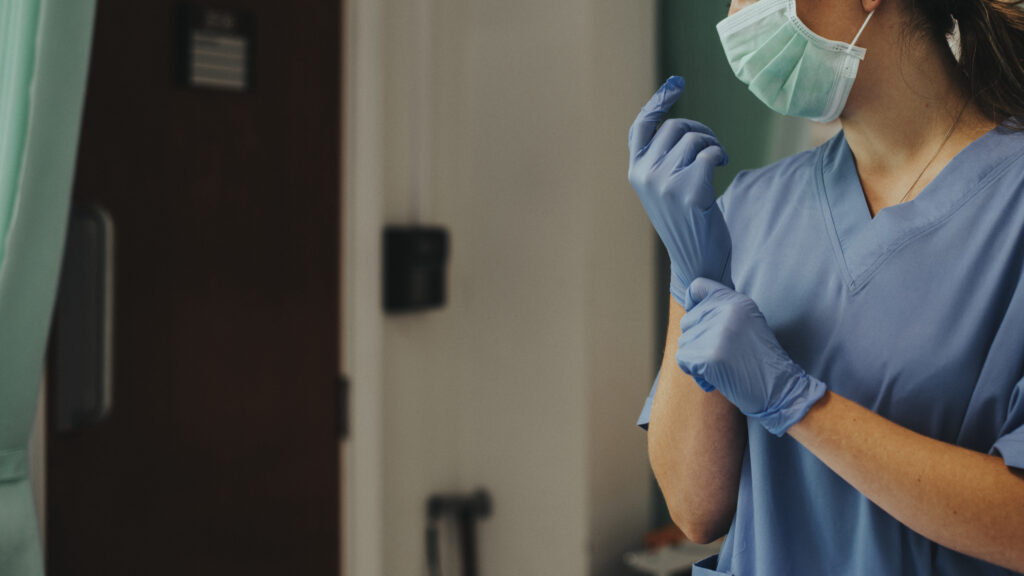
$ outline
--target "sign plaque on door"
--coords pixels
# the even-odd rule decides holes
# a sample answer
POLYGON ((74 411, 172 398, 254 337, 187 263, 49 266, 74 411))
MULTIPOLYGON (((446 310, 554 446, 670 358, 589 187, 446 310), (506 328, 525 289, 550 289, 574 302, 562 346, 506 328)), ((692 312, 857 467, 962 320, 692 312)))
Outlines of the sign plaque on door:
POLYGON ((254 43, 253 15, 249 11, 202 7, 183 3, 178 9, 176 74, 179 84, 191 87, 244 92, 250 90, 252 85, 252 62, 254 43))

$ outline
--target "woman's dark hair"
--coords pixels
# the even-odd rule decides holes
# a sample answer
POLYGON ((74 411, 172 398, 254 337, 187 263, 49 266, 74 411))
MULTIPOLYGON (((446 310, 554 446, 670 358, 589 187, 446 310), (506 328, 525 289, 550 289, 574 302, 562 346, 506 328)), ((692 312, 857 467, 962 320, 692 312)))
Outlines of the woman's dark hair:
POLYGON ((960 46, 959 69, 966 78, 969 92, 981 112, 996 122, 1008 121, 1007 125, 1016 129, 1024 129, 1024 11, 1023 0, 907 0, 908 5, 919 20, 916 24, 923 24, 925 29, 944 36, 953 33, 955 24, 959 26, 960 46))

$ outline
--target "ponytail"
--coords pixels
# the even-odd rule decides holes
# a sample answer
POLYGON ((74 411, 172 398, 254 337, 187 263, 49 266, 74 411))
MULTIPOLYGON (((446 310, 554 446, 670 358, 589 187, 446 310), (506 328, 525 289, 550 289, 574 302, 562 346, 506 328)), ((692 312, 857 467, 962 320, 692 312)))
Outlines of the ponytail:
POLYGON ((1024 0, 909 0, 913 11, 922 19, 926 29, 944 35, 953 34, 955 26, 959 28, 959 49, 958 68, 966 79, 969 92, 979 110, 993 121, 1002 122, 1015 129, 1024 130, 1024 0))

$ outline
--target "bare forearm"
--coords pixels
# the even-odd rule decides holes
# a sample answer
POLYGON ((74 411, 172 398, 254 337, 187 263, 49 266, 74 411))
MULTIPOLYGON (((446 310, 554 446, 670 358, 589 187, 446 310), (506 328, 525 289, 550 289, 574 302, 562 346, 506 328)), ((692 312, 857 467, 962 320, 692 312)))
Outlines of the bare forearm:
POLYGON ((954 550, 1017 571, 1024 571, 1024 475, 1007 467, 1001 458, 984 454, 926 437, 898 425, 845 398, 830 392, 807 413, 803 420, 790 428, 789 434, 869 499, 905 525, 929 539, 954 550))
POLYGON ((679 336, 679 321, 684 313, 682 307, 672 300, 673 311, 670 315, 669 331, 658 388, 653 401, 648 432, 648 446, 651 465, 674 521, 691 540, 702 542, 713 540, 726 533, 735 511, 742 458, 746 440, 745 420, 735 407, 718 392, 706 393, 674 363, 675 344, 679 336))

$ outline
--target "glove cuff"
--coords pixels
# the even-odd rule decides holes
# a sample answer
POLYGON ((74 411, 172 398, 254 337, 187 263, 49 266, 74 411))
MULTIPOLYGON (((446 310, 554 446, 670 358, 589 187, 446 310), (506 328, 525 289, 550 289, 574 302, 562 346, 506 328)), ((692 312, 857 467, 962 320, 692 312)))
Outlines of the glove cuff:
MULTIPOLYGON (((673 264, 670 268, 670 292, 674 300, 678 303, 688 312, 692 304, 688 299, 686 295, 689 287, 688 283, 683 280, 684 275, 673 264)), ((731 261, 731 247, 730 251, 726 258, 724 266, 720 273, 706 276, 709 279, 720 283, 734 290, 730 267, 731 261)))
POLYGON ((670 293, 674 300, 688 312, 689 311, 686 307, 686 293, 688 289, 688 285, 683 281, 673 265, 670 271, 670 293))
POLYGON ((766 430, 778 437, 784 436, 790 427, 800 421, 817 401, 823 397, 827 390, 826 384, 820 380, 806 373, 803 369, 799 367, 799 373, 791 385, 787 387, 787 392, 783 399, 773 408, 765 412, 751 416, 759 421, 766 430))

